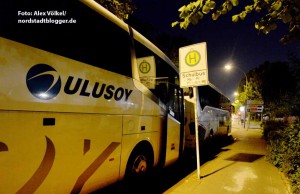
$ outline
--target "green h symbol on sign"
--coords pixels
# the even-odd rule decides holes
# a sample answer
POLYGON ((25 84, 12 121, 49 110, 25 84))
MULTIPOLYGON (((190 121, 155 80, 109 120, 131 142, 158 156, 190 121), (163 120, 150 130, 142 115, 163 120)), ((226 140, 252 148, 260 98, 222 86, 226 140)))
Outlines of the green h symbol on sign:
POLYGON ((144 60, 144 61, 140 63, 139 68, 140 72, 145 74, 149 72, 151 68, 151 66, 148 62, 144 60))

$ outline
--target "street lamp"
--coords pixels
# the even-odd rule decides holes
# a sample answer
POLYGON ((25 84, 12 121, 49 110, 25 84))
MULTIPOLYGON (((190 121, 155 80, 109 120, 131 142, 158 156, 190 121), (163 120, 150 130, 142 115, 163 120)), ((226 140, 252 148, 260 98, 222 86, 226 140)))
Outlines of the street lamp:
POLYGON ((229 63, 225 65, 225 69, 228 71, 232 69, 233 67, 238 69, 239 70, 244 74, 246 81, 246 88, 247 86, 248 81, 246 73, 239 67, 231 64, 229 63))
MULTIPOLYGON (((248 80, 247 77, 246 73, 239 67, 231 64, 229 63, 225 65, 225 70, 229 71, 230 70, 234 67, 235 68, 236 68, 244 74, 246 81, 245 90, 247 91, 248 80)), ((244 123, 244 127, 245 129, 245 124, 246 120, 245 122, 246 118, 246 109, 245 107, 244 109, 245 116, 244 123)), ((246 108, 247 102, 247 98, 246 100, 246 104, 245 106, 246 108)))

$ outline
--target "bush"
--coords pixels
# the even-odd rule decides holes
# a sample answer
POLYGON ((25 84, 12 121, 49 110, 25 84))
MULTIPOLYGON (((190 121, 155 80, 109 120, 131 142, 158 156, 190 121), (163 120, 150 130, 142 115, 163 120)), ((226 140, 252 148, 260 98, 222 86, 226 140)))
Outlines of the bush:
POLYGON ((268 145, 268 149, 270 152, 268 156, 269 161, 283 172, 284 172, 291 182, 294 193, 300 193, 300 123, 287 125, 289 124, 281 122, 276 122, 272 121, 264 124, 263 129, 264 127, 264 136, 266 139, 268 145))
POLYGON ((271 131, 277 131, 284 130, 288 125, 288 123, 283 121, 280 121, 271 120, 264 122, 262 128, 263 126, 263 135, 266 141, 269 143, 270 142, 268 142, 270 138, 268 136, 271 131))

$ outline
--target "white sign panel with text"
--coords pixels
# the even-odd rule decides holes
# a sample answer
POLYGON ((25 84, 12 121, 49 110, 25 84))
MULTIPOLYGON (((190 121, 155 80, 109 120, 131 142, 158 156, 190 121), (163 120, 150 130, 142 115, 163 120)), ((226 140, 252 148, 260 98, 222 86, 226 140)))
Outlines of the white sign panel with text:
POLYGON ((207 55, 206 42, 202 42, 204 43, 200 43, 184 47, 179 48, 179 59, 180 81, 180 87, 184 88, 185 87, 190 87, 197 86, 206 85, 209 83, 208 78, 207 55))

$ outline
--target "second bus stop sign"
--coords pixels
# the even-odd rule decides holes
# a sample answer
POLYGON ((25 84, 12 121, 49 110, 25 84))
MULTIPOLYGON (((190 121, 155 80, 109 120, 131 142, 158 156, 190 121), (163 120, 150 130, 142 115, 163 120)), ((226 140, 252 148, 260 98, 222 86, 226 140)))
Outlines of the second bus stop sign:
POLYGON ((209 83, 208 78, 207 58, 207 54, 206 43, 205 42, 183 47, 179 48, 179 58, 180 80, 180 86, 181 88, 197 86, 206 85, 209 83))

